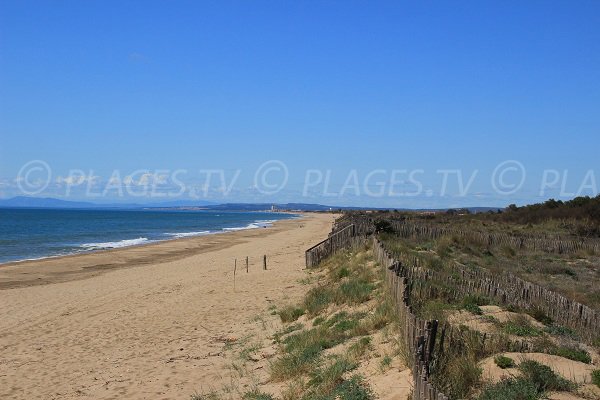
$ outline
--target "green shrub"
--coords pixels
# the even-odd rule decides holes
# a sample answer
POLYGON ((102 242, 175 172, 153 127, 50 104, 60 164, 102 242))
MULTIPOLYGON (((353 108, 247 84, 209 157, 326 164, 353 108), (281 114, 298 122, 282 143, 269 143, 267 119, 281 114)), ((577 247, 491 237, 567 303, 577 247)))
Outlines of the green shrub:
POLYGON ((463 308, 467 311, 477 315, 482 315, 483 312, 482 311, 480 307, 476 305, 471 303, 468 303, 463 305, 463 308))
POLYGON ((338 312, 330 318, 314 328, 302 331, 285 337, 282 342, 283 348, 285 354, 271 365, 271 370, 273 378, 277 380, 281 380, 313 370, 318 363, 322 351, 335 346, 356 335, 360 319, 366 315, 362 313, 357 313, 350 315, 346 312, 338 312))
POLYGON ((518 368, 522 373, 524 378, 531 382, 536 386, 539 393, 550 391, 570 391, 575 388, 575 384, 572 382, 554 373, 550 367, 539 363, 533 360, 527 360, 520 363, 518 368))
POLYGON ((502 369, 511 368, 515 366, 515 362, 512 358, 501 355, 500 355, 494 358, 494 360, 495 364, 502 369))
POLYGON ((356 369, 359 365, 344 357, 337 357, 334 362, 325 368, 319 367, 310 372, 310 379, 308 383, 309 386, 313 387, 312 392, 316 394, 323 394, 321 395, 330 394, 343 380, 342 375, 347 372, 356 369))
POLYGON ((359 375, 354 375, 349 379, 342 382, 334 391, 335 399, 344 400, 371 400, 375 398, 374 394, 368 385, 363 377, 359 375))
POLYGON ((544 329, 545 332, 554 335, 566 337, 570 338, 574 340, 578 340, 580 339, 578 334, 573 330, 567 327, 566 327, 559 325, 551 324, 544 329))
POLYGON ((280 317, 282 322, 285 323, 296 321, 298 318, 304 314, 304 309, 290 305, 285 307, 281 310, 279 311, 279 315, 280 317))
POLYGON ((285 354, 271 365, 271 369, 272 377, 277 380, 283 380, 313 370, 320 358, 322 351, 332 347, 341 342, 342 336, 334 336, 326 327, 320 326, 319 327, 304 331, 288 336, 283 340, 284 350, 285 354))
POLYGON ((380 363, 380 369, 383 371, 387 370, 390 366, 392 362, 392 358, 388 355, 387 355, 383 357, 380 363))
POLYGON ((470 295, 466 295, 463 299, 463 304, 473 304, 479 306, 489 305, 492 301, 490 299, 484 296, 469 294, 470 295))
POLYGON ((592 371, 592 383, 599 387, 600 387, 600 369, 599 369, 592 371))
POLYGON ((446 354, 449 358, 445 360, 444 364, 436 373, 434 384, 436 384, 451 398, 461 399, 468 398, 472 390, 480 381, 482 370, 478 367, 475 359, 471 356, 461 354, 446 354))
POLYGON ((518 316, 509 321, 504 324, 503 329, 505 333, 514 335, 519 336, 540 336, 542 333, 542 331, 534 327, 525 316, 518 316))
POLYGON ((247 392, 243 395, 243 399, 246 400, 275 400, 275 399, 272 395, 265 393, 261 392, 257 389, 254 389, 254 390, 247 392))
POLYGON ((196 393, 192 395, 191 396, 191 400, 219 400, 221 397, 217 391, 213 390, 210 391, 206 393, 204 393, 198 394, 200 393, 196 393))
POLYGON ((345 311, 341 311, 341 312, 336 313, 328 319, 322 323, 325 327, 329 327, 328 328, 333 326, 339 322, 347 318, 348 318, 349 314, 345 311))
POLYGON ((313 370, 319 359, 322 351, 324 348, 321 343, 315 342, 307 346, 286 354, 274 362, 271 366, 271 375, 276 380, 284 380, 313 370))
POLYGON ((359 320, 357 319, 344 319, 335 324, 331 329, 336 330, 342 332, 348 331, 356 328, 359 324, 359 320))
POLYGON ((313 316, 317 314, 328 307, 329 304, 332 303, 334 296, 333 291, 329 288, 321 286, 310 289, 306 295, 303 303, 304 307, 309 315, 313 316))
POLYGON ((530 315, 536 320, 546 325, 549 325, 553 323, 553 320, 546 313, 539 308, 536 307, 528 311, 529 316, 530 315))
POLYGON ((588 364, 592 363, 591 362, 591 356, 586 350, 573 347, 556 347, 547 351, 551 354, 559 356, 588 364))
POLYGON ((302 324, 298 323, 287 326, 286 328, 279 332, 275 333, 274 338, 274 339, 278 343, 281 338, 281 337, 286 335, 292 332, 302 329, 302 324))
POLYGON ((366 313, 357 313, 349 314, 344 311, 335 314, 328 320, 322 323, 323 327, 330 328, 329 334, 347 336, 356 336, 357 332, 356 331, 360 324, 360 320, 366 316, 366 313))
POLYGON ((288 336, 283 341, 285 353, 291 353, 300 351, 305 348, 308 348, 314 345, 318 345, 323 349, 328 349, 340 343, 344 336, 335 332, 322 325, 316 328, 305 330, 293 335, 288 336))
POLYGON ((482 313, 480 306, 486 305, 490 304, 491 301, 487 298, 483 296, 473 295, 468 295, 463 298, 461 305, 461 309, 462 308, 472 313, 477 315, 481 315, 482 313))
POLYGON ((336 275, 338 279, 341 279, 350 276, 350 272, 347 267, 343 267, 338 270, 337 275, 336 275))
POLYGON ((493 385, 487 386, 477 398, 479 400, 535 400, 540 399, 540 396, 535 385, 531 382, 521 378, 517 379, 511 378, 509 379, 504 379, 493 385))
POLYGON ((532 360, 526 360, 521 363, 518 368, 522 373, 523 377, 505 379, 493 385, 486 387, 479 396, 477 400, 534 400, 541 399, 543 394, 548 391, 572 391, 577 386, 573 383, 555 374, 549 367, 532 360))
POLYGON ((374 288, 374 285, 364 279, 356 278, 358 279, 351 279, 347 282, 342 283, 339 288, 337 299, 336 299, 338 304, 341 303, 358 304, 369 300, 371 292, 374 288))
POLYGON ((391 224, 388 220, 379 220, 375 222, 375 232, 378 233, 394 233, 394 230, 391 224))

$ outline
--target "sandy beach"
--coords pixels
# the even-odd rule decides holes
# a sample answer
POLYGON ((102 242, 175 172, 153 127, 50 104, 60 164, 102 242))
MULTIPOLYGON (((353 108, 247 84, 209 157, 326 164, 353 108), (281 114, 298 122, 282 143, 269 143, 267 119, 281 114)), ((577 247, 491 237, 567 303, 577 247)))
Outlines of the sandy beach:
POLYGON ((225 234, 175 240, 144 246, 0 266, 0 399, 61 399, 82 398, 105 399, 186 399, 195 392, 212 387, 219 387, 229 380, 230 360, 223 356, 222 348, 229 343, 261 329, 255 317, 267 311, 270 305, 298 298, 304 291, 298 280, 304 276, 304 250, 327 236, 334 218, 332 214, 306 214, 303 219, 279 221, 271 228, 240 231, 225 234), (262 270, 262 258, 266 253, 269 269, 262 270), (238 268, 234 287, 233 270, 236 257, 238 268), (250 258, 249 273, 245 271, 245 256, 250 258))

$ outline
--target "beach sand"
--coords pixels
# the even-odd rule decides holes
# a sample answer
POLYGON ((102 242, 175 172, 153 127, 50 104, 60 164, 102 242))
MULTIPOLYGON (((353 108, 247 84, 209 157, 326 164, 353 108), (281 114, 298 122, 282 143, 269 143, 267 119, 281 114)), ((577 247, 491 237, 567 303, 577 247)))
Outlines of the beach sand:
POLYGON ((0 399, 188 399, 194 392, 220 387, 230 381, 231 360, 224 356, 224 348, 262 329, 255 319, 274 305, 298 299, 306 289, 297 281, 304 277, 304 250, 328 236, 334 216, 330 214, 307 214, 303 219, 278 221, 272 228, 238 231, 225 234, 175 240, 144 246, 0 266, 0 399), (262 256, 267 255, 268 270, 262 270, 262 256), (238 267, 234 289, 233 269, 235 257, 238 267), (245 256, 250 257, 250 272, 245 271, 245 256))

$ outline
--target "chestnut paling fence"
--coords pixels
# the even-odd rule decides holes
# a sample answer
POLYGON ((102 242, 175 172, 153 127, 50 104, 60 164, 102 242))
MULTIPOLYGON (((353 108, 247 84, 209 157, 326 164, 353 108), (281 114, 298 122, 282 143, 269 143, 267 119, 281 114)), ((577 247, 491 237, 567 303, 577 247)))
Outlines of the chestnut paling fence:
MULTIPOLYGON (((457 228, 433 226, 428 224, 412 220, 389 220, 390 227, 400 237, 411 238, 438 239, 443 236, 455 236, 483 246, 503 246, 512 248, 563 254, 570 254, 582 251, 586 251, 596 254, 600 253, 600 239, 585 239, 563 238, 556 236, 541 237, 528 235, 524 236, 498 232, 481 232, 474 230, 465 230, 457 228)), ((341 229, 346 226, 354 225, 356 234, 363 235, 375 232, 376 220, 368 215, 356 215, 348 214, 337 220, 334 229, 341 229)))
POLYGON ((336 252, 349 246, 356 240, 354 225, 351 224, 338 230, 334 230, 329 236, 328 238, 305 251, 306 261, 306 267, 313 267, 319 264, 324 259, 336 253, 336 252))
MULTIPOLYGON (((493 275, 483 270, 466 270, 457 265, 451 267, 451 273, 443 274, 425 267, 419 258, 404 254, 392 255, 381 241, 373 236, 371 241, 375 260, 387 270, 387 284, 396 306, 401 328, 401 339, 410 361, 414 359, 412 367, 414 387, 413 400, 440 400, 449 398, 435 385, 436 369, 440 371, 441 355, 459 349, 467 343, 471 349, 475 347, 482 357, 498 351, 532 351, 531 343, 524 341, 512 341, 501 335, 488 335, 473 331, 455 328, 447 324, 440 325, 437 320, 425 320, 415 315, 411 306, 411 293, 418 293, 420 297, 428 296, 427 291, 436 289, 422 283, 427 282, 452 283, 450 295, 456 298, 471 294, 476 294, 492 298, 500 303, 516 305, 525 308, 538 308, 562 325, 572 328, 578 332, 584 340, 589 342, 599 335, 600 316, 597 311, 540 286, 521 279, 511 274, 493 275)), ((340 250, 366 240, 366 231, 351 224, 336 223, 333 231, 327 239, 306 251, 306 267, 314 267, 322 260, 340 250)))

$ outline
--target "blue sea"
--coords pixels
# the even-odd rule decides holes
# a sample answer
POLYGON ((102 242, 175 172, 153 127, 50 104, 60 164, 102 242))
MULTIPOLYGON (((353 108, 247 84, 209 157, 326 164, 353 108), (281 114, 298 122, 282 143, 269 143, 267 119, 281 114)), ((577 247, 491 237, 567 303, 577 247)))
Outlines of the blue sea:
POLYGON ((223 233, 236 230, 266 228, 277 220, 295 218, 295 215, 279 213, 253 212, 161 210, 112 210, 16 209, 0 208, 0 263, 22 260, 34 259, 145 244, 153 242, 186 237, 223 233))

